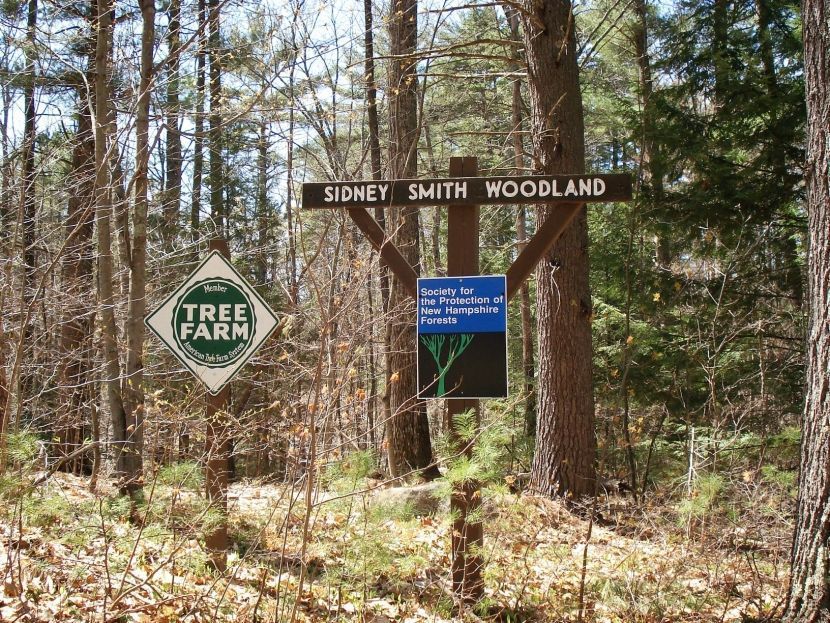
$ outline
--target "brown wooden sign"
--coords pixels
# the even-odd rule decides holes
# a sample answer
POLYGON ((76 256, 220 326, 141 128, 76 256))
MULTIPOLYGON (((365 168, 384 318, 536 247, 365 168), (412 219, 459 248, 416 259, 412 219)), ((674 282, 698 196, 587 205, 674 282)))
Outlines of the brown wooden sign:
MULTIPOLYGON (((450 158, 450 175, 456 176, 448 179, 309 183, 303 184, 302 197, 303 208, 346 208, 350 217, 384 259, 389 269, 413 297, 418 299, 418 275, 366 208, 374 207, 447 205, 447 277, 470 278, 479 274, 479 206, 491 204, 557 204, 538 226, 536 232, 510 266, 504 279, 506 299, 512 297, 587 202, 628 201, 632 195, 632 183, 629 174, 528 176, 477 178, 477 158, 450 158)), ((483 532, 480 485, 476 480, 453 484, 451 512, 454 516, 451 542, 453 591, 462 601, 477 601, 483 593, 482 567, 483 532)), ((479 399, 458 397, 447 405, 447 428, 453 441, 471 458, 474 444, 460 438, 454 424, 456 416, 471 410, 475 412, 477 424, 480 419, 479 399)), ((447 374, 448 360, 441 358, 442 346, 437 337, 435 343, 423 344, 436 358, 435 365, 444 369, 426 373, 429 378, 435 377, 437 389, 442 374, 447 374)))
POLYGON ((630 200, 632 195, 631 175, 625 174, 598 174, 591 175, 518 176, 500 177, 466 177, 439 179, 416 179, 314 183, 305 183, 302 187, 302 207, 308 209, 344 207, 358 208, 401 206, 473 205, 579 202, 609 202, 630 200))

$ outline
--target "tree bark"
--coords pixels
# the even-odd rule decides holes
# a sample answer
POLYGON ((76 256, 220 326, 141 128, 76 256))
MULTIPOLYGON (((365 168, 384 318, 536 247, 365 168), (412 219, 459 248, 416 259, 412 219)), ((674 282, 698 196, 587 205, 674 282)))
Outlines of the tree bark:
POLYGON ((784 619, 790 623, 813 623, 830 621, 830 476, 830 309, 826 303, 830 298, 830 246, 827 239, 830 223, 830 79, 830 29, 825 0, 804 0, 802 5, 806 94, 808 115, 806 178, 809 228, 808 271, 808 293, 810 308, 807 355, 806 401, 803 415, 799 488, 791 564, 791 582, 784 619))
POLYGON ((257 238, 256 271, 257 285, 265 287, 268 283, 268 258, 270 251, 269 220, 270 220, 268 196, 269 152, 268 131, 268 125, 263 117, 259 122, 259 134, 257 148, 257 170, 258 168, 256 209, 257 221, 257 238))
MULTIPOLYGON (((631 31, 631 37, 633 41, 635 58, 638 69, 638 83, 641 102, 641 129, 642 135, 640 140, 641 158, 640 176, 638 186, 641 196, 650 199, 651 205, 660 206, 664 200, 664 176, 661 156, 659 152, 659 145, 655 135, 656 114, 653 93, 653 83, 651 61, 648 49, 648 4, 646 0, 636 0, 634 4, 635 18, 631 31)), ((658 230, 654 236, 655 262, 658 267, 668 267, 671 262, 671 246, 666 232, 658 230)))
MULTIPOLYGON (((764 83, 768 100, 771 104, 769 124, 772 134, 777 141, 784 142, 796 141, 791 132, 783 129, 776 103, 782 100, 782 96, 775 67, 775 54, 770 29, 772 18, 770 0, 755 0, 756 15, 758 24, 758 32, 759 54, 763 71, 764 83)), ((783 236, 780 242, 784 265, 782 285, 790 291, 793 303, 798 309, 802 308, 804 300, 803 275, 798 257, 799 253, 793 236, 783 236)), ((784 187, 792 187, 793 179, 788 167, 785 151, 777 146, 770 150, 771 167, 776 183, 784 187)))
MULTIPOLYGON (((380 180, 382 173, 382 162, 380 142, 379 118, 377 104, 377 85, 375 73, 372 0, 364 0, 364 27, 365 65, 364 65, 366 88, 367 119, 369 134, 369 147, 371 174, 372 180, 380 180)), ((389 382, 391 375, 389 356, 389 336, 387 323, 384 332, 384 360, 385 390, 380 399, 383 423, 391 421, 390 389, 389 382)), ((385 317, 388 312, 390 283, 388 267, 381 257, 379 263, 379 282, 381 298, 381 309, 385 317)), ((384 209, 379 207, 374 210, 375 219, 382 229, 386 232, 386 222, 384 209)), ((370 437, 374 446, 374 418, 370 425, 370 437)), ((370 399, 374 402, 376 398, 376 392, 372 391, 370 399)), ((373 389, 377 385, 373 378, 373 389)))
POLYGON ((209 167, 210 201, 212 222, 210 235, 223 238, 227 237, 226 226, 226 217, 223 198, 224 189, 223 182, 221 97, 221 52, 220 25, 220 0, 209 0, 208 4, 209 12, 208 23, 209 33, 208 48, 210 69, 209 74, 209 96, 210 100, 209 127, 209 167))
MULTIPOLYGON (((87 413, 93 401, 92 388, 89 377, 95 312, 89 303, 94 295, 92 235, 94 219, 94 138, 87 90, 83 89, 79 92, 78 125, 72 156, 72 169, 67 190, 67 214, 64 226, 66 241, 61 269, 62 293, 62 317, 60 327, 59 405, 58 416, 54 432, 59 440, 58 456, 66 457, 79 448, 87 436, 87 413)), ((90 454, 77 456, 62 467, 66 470, 79 474, 89 467, 90 454)))
POLYGON ((32 323, 27 312, 33 303, 37 262, 36 234, 37 226, 37 217, 35 155, 36 128, 35 75, 35 52, 38 4, 36 0, 29 0, 27 14, 26 83, 24 89, 24 129, 21 172, 22 182, 21 215, 19 219, 22 225, 23 270, 21 322, 26 322, 21 328, 23 346, 18 401, 21 414, 27 412, 36 384, 32 323))
MULTIPOLYGON (((535 383, 535 353, 532 329, 532 315, 529 283, 525 279, 520 290, 520 309, 522 333, 522 367, 524 379, 525 410, 524 417, 524 434, 531 437, 536 436, 537 418, 537 405, 535 383)), ((522 109, 521 80, 517 77, 514 81, 512 89, 512 137, 515 174, 525 175, 524 150, 522 131, 524 121, 522 109)), ((527 210, 525 204, 519 204, 516 219, 516 232, 518 240, 517 250, 519 254, 525 247, 528 239, 527 228, 527 210)), ((512 41, 521 42, 518 12, 513 8, 506 8, 506 14, 512 41)), ((514 61, 511 66, 515 72, 523 69, 518 50, 514 48, 514 61)))
MULTIPOLYGON (((194 257, 198 259, 198 250, 201 202, 201 191, 203 174, 204 116, 205 84, 205 62, 206 48, 205 35, 200 33, 198 48, 196 56, 196 108, 194 116, 194 141, 193 172, 190 219, 191 239, 194 247, 193 252, 194 257)), ((205 24, 205 0, 198 0, 198 19, 200 24, 205 24)))
POLYGON ((111 118, 109 108, 109 53, 112 36, 112 15, 108 0, 97 0, 97 13, 98 23, 96 45, 95 68, 95 201, 98 265, 99 316, 101 320, 102 348, 104 358, 106 391, 111 417, 116 476, 123 478, 127 472, 126 458, 132 451, 131 444, 127 439, 126 415, 121 388, 121 371, 118 346, 118 335, 114 311, 113 270, 111 223, 112 207, 111 203, 109 142, 111 134, 111 118))
POLYGON ((294 59, 289 70, 289 100, 292 104, 289 109, 289 123, 286 149, 287 153, 286 166, 286 225, 288 233, 288 258, 290 302, 294 307, 299 304, 298 266, 297 257, 297 242, 295 228, 294 203, 294 187, 293 170, 295 117, 294 94, 296 59, 294 59))
MULTIPOLYGON (((400 477, 414 471, 420 471, 423 477, 430 479, 439 475, 433 460, 426 409, 423 401, 417 400, 416 332, 414 320, 415 311, 414 302, 397 278, 391 278, 389 308, 389 330, 390 406, 392 414, 387 426, 389 468, 394 477, 400 477)), ((390 178, 413 178, 417 176, 417 146, 418 132, 417 109, 417 80, 415 55, 417 40, 417 0, 393 0, 389 22, 391 57, 389 79, 390 149, 389 156, 390 178)), ((388 222, 389 234, 405 259, 420 275, 419 228, 418 208, 409 207, 391 208, 388 222)))
MULTIPOLYGON (((588 246, 587 213, 584 206, 572 223, 544 258, 537 269, 537 311, 539 335, 539 407, 536 448, 531 473, 531 487, 547 495, 570 495, 591 494, 595 489, 595 461, 596 447, 592 377, 591 302, 588 278, 588 246)), ((543 174, 584 173, 584 138, 583 113, 577 64, 574 18, 571 3, 564 0, 543 3, 523 1, 522 21, 528 65, 534 168, 543 174)), ((552 215, 556 207, 539 209, 539 227, 552 215)))
POLYGON ((182 147, 179 123, 180 109, 179 97, 180 71, 180 0, 171 0, 167 10, 169 23, 167 39, 169 59, 167 68, 166 111, 166 176, 162 210, 164 223, 163 234, 167 252, 172 251, 172 244, 178 231, 178 224, 181 194, 182 166, 182 147))
POLYGON ((0 128, 0 156, 2 160, 0 167, 0 174, 2 174, 2 183, 0 187, 0 252, 5 251, 5 246, 8 241, 12 227, 12 197, 11 190, 12 168, 9 156, 9 115, 11 107, 11 90, 8 84, 3 84, 0 88, 0 100, 2 107, 2 124, 0 128))
POLYGON ((136 134, 135 199, 133 214, 130 274, 130 291, 126 329, 127 347, 125 397, 128 431, 134 439, 135 452, 130 453, 128 460, 130 476, 136 484, 142 472, 143 437, 144 419, 143 354, 145 331, 143 321, 146 310, 146 263, 148 196, 149 126, 152 75, 153 69, 152 57, 155 28, 155 0, 141 0, 142 25, 140 82, 137 109, 136 134))

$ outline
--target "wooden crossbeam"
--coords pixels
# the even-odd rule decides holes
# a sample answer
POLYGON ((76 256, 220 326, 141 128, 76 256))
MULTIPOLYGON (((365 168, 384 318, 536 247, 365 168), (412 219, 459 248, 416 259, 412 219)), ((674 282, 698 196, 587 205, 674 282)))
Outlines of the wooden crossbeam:
POLYGON ((508 299, 512 298, 520 289, 523 283, 530 275, 547 252, 556 242, 567 228, 584 205, 584 203, 568 203, 566 204, 558 204, 548 217, 537 230, 525 247, 513 262, 506 273, 507 281, 507 293, 508 299))
POLYGON ((399 250, 385 234, 383 229, 365 208, 348 208, 347 210, 352 220, 363 233, 385 261, 390 269, 410 295, 415 299, 417 291, 417 274, 414 269, 402 255, 399 250))

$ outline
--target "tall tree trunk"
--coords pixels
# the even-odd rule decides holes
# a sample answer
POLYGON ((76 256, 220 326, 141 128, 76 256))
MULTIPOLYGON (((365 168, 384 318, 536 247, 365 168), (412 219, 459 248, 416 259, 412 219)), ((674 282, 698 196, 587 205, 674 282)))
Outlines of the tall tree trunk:
POLYGON ((109 109, 109 73, 110 47, 112 39, 112 8, 107 0, 97 0, 97 17, 98 21, 95 62, 95 201, 98 264, 99 316, 101 320, 102 348, 104 359, 107 396, 111 418, 113 447, 115 452, 116 476, 124 478, 127 473, 127 457, 131 452, 131 443, 127 439, 127 424, 121 389, 121 372, 114 306, 113 281, 113 265, 111 219, 112 214, 110 176, 110 164, 113 159, 109 153, 112 119, 109 109))
MULTIPOLYGON (((94 307, 89 306, 94 294, 92 237, 94 218, 94 157, 95 149, 89 98, 86 89, 81 89, 78 95, 78 128, 72 155, 72 171, 69 178, 66 220, 64 226, 66 241, 62 263, 62 317, 60 327, 59 404, 55 433, 59 440, 59 455, 66 456, 77 450, 87 437, 87 414, 92 406, 93 396, 89 365, 92 358, 94 307)), ((64 466, 67 471, 78 473, 88 468, 91 455, 80 455, 64 466)))
POLYGON ((289 73, 289 100, 291 104, 289 108, 289 122, 287 142, 286 183, 286 223, 288 234, 289 288, 291 305, 298 305, 299 290, 298 279, 297 250, 294 216, 294 208, 293 201, 294 193, 293 166, 295 117, 294 92, 296 59, 293 59, 289 73))
POLYGON ((167 162, 165 188, 162 207, 164 226, 163 234, 168 252, 172 251, 172 243, 177 233, 181 194, 182 166, 182 151, 180 127, 179 77, 180 59, 180 0, 170 0, 168 8, 168 33, 167 38, 169 59, 167 68, 166 117, 166 158, 167 162))
POLYGON ((731 76, 729 60, 728 43, 728 25, 730 0, 714 0, 714 4, 712 20, 712 52, 714 75, 714 101, 717 112, 721 112, 727 100, 730 87, 731 76))
MULTIPOLYGON (((775 54, 770 30, 771 16, 770 0, 755 0, 756 15, 758 24, 759 53, 763 70, 764 83, 768 101, 772 104, 769 123, 772 135, 779 144, 770 149, 771 166, 776 183, 786 187, 792 187, 793 180, 788 169, 785 152, 781 144, 794 140, 787 130, 783 129, 776 105, 782 98, 775 66, 775 54)), ((782 236, 780 241, 784 264, 783 286, 790 291, 793 303, 798 309, 802 309, 804 296, 802 272, 795 240, 793 236, 782 236)))
POLYGON ((270 253, 268 196, 269 148, 267 131, 268 126, 264 118, 259 121, 259 136, 257 148, 258 156, 257 167, 258 171, 257 182, 257 200, 256 204, 257 224, 257 240, 256 271, 257 285, 266 286, 268 282, 268 257, 270 253))
POLYGON ((5 245, 9 238, 12 227, 12 196, 11 191, 12 169, 9 157, 9 114, 11 106, 11 95, 12 91, 9 85, 3 84, 0 88, 0 100, 2 107, 2 126, 0 126, 0 156, 2 160, 0 167, 0 175, 2 175, 2 185, 0 185, 0 252, 5 251, 5 245))
POLYGON ((36 239, 37 217, 35 157, 36 119, 35 84, 35 53, 38 4, 36 0, 29 0, 27 15, 26 82, 24 89, 24 132, 22 150, 22 166, 21 175, 22 181, 21 214, 19 219, 22 224, 23 270, 21 322, 25 324, 21 328, 23 344, 18 403, 18 412, 23 406, 23 413, 27 412, 29 403, 33 396, 35 385, 35 350, 33 346, 33 333, 31 320, 25 320, 30 317, 27 311, 33 304, 37 261, 36 239))
POLYGON ((149 122, 153 65, 152 61, 155 27, 155 0, 141 0, 142 23, 140 80, 136 124, 136 140, 135 197, 133 214, 130 274, 130 293, 126 328, 127 348, 125 399, 129 429, 134 439, 134 452, 128 457, 129 473, 131 477, 138 479, 142 472, 143 434, 144 422, 143 353, 145 332, 143 321, 146 309, 146 262, 148 195, 149 122))
POLYGON ((807 364, 806 401, 803 415, 799 488, 791 565, 791 583, 784 619, 790 623, 813 623, 830 621, 830 500, 828 493, 830 489, 830 307, 826 304, 830 297, 830 245, 826 236, 830 226, 830 100, 830 17, 824 0, 805 0, 802 4, 806 93, 808 116, 808 136, 806 174, 810 242, 808 253, 808 287, 810 306, 810 319, 807 343, 807 364))
MULTIPOLYGON (((524 378, 525 410, 524 419, 524 431, 527 436, 535 436, 537 423, 537 405, 535 383, 535 357, 532 327, 532 316, 529 284, 525 280, 520 289, 520 306, 522 337, 522 367, 524 378)), ((523 120, 521 86, 521 79, 516 77, 513 84, 511 109, 512 113, 512 135, 515 175, 525 175, 523 135, 523 120)), ((516 228, 518 243, 517 252, 521 252, 527 244, 527 212, 525 204, 519 204, 517 213, 516 228)), ((505 8, 512 41, 521 41, 518 12, 513 8, 505 8)), ((518 72, 524 68, 516 48, 514 47, 512 69, 518 72)))
MULTIPOLYGON (((596 447, 592 377, 591 304, 589 285, 587 212, 583 207, 565 232, 541 262, 537 271, 537 308, 539 335, 539 407, 536 448, 531 473, 531 487, 548 495, 586 494, 595 491, 595 461, 596 447)), ((523 3, 522 16, 532 114, 531 121, 534 167, 539 173, 584 173, 584 138, 583 115, 576 54, 575 28, 571 2, 563 0, 540 3, 528 0, 523 3)), ((557 207, 539 209, 539 227, 557 207)))
MULTIPOLYGON (((203 169, 204 119, 206 35, 202 32, 198 36, 199 41, 196 57, 196 108, 194 116, 194 144, 193 167, 190 220, 191 238, 194 247, 193 254, 198 258, 198 249, 203 169)), ((198 0, 198 16, 199 24, 206 24, 205 10, 206 12, 205 0, 198 0)))
POLYGON ((224 195, 222 149, 221 73, 220 4, 219 0, 208 0, 209 14, 208 22, 209 34, 208 49, 210 66, 209 81, 210 111, 209 116, 209 174, 211 217, 212 217, 211 234, 222 238, 226 238, 226 217, 223 199, 224 195))
MULTIPOLYGON (((439 476, 436 466, 432 465, 432 452, 425 404, 417 399, 416 339, 414 302, 399 281, 393 277, 391 281, 389 308, 389 328, 390 406, 392 414, 387 426, 389 466, 392 475, 396 477, 420 470, 426 479, 439 476)), ((390 151, 389 156, 390 178, 395 179, 417 177, 417 80, 415 55, 417 40, 417 0, 393 0, 389 21, 391 62, 389 76, 390 151)), ((391 237, 405 259, 420 274, 419 229, 418 207, 391 208, 388 224, 391 237)))
MULTIPOLYGON (((377 85, 375 73, 372 0, 364 0, 364 23, 365 67, 367 118, 369 133, 369 148, 372 180, 380 180, 382 175, 382 161, 379 134, 379 118, 377 104, 377 85)), ((388 324, 384 332, 384 374, 385 378, 384 392, 381 398, 382 422, 391 422, 390 390, 389 381, 391 374, 389 355, 389 341, 388 324)), ((384 315, 388 312, 389 296, 389 272, 385 262, 381 257, 379 264, 379 278, 381 298, 381 308, 384 315)), ((387 229, 384 209, 379 207, 374 210, 375 219, 383 230, 387 229)), ((374 430, 370 429, 370 436, 374 441, 374 430)), ((375 401, 375 392, 373 391, 370 399, 375 401)))
MULTIPOLYGON (((635 18, 632 25, 631 34, 634 45, 635 60, 638 68, 638 85, 640 94, 642 115, 641 120, 641 163, 639 188, 641 197, 647 197, 652 205, 659 206, 664 202, 664 175, 658 143, 655 136, 655 128, 656 118, 651 61, 648 49, 648 0, 636 0, 634 4, 635 18)), ((657 231, 654 238, 655 252, 655 261, 658 267, 668 267, 671 262, 671 248, 668 237, 668 232, 657 231)))

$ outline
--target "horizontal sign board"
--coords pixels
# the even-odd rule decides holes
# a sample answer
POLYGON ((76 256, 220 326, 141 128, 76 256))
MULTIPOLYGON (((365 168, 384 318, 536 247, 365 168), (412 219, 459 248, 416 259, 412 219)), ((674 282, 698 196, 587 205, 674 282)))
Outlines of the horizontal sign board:
POLYGON ((627 174, 603 174, 599 175, 568 175, 456 178, 436 179, 306 183, 302 184, 302 206, 307 209, 344 207, 359 208, 399 206, 476 205, 530 203, 586 202, 605 202, 630 200, 632 195, 631 177, 627 174))
POLYGON ((417 288, 417 350, 418 394, 420 398, 494 398, 507 396, 507 328, 506 277, 502 275, 435 278, 419 278, 417 288))

